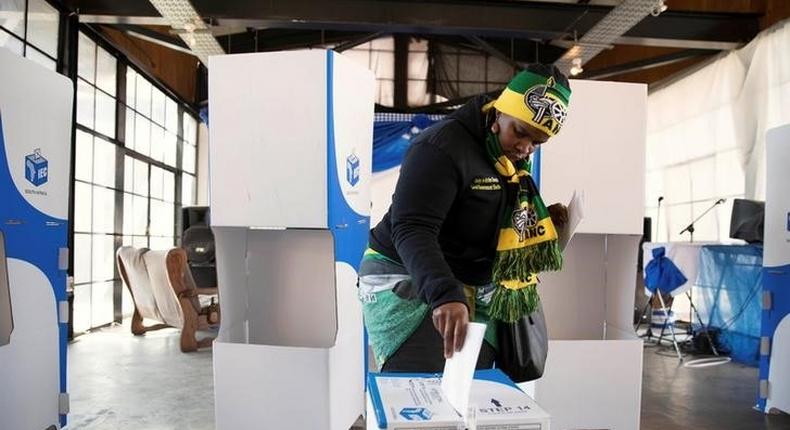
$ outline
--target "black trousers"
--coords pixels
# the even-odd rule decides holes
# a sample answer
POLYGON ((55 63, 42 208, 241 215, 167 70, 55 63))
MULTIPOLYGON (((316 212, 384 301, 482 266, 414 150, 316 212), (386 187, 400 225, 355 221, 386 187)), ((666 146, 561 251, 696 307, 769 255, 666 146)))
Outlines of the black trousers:
MULTIPOLYGON (((443 342, 443 338, 433 325, 431 312, 429 312, 415 331, 383 365, 381 371, 386 372, 438 373, 443 372, 445 363, 443 342)), ((477 364, 477 369, 487 369, 492 368, 495 360, 495 349, 485 340, 482 345, 477 364)))

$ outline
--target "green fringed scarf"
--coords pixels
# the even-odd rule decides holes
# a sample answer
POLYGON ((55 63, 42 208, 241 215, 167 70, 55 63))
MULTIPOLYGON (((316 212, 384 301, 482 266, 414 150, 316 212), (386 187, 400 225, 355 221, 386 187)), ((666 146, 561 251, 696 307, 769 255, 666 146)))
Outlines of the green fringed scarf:
POLYGON ((493 318, 507 322, 513 322, 536 309, 539 301, 537 290, 537 272, 560 270, 562 266, 562 254, 558 244, 556 229, 540 196, 536 185, 530 174, 530 161, 520 160, 514 164, 504 155, 497 134, 489 132, 486 141, 486 149, 497 171, 511 182, 518 185, 519 190, 514 201, 508 202, 504 218, 501 225, 493 271, 493 280, 497 287, 492 298, 489 314, 493 318))

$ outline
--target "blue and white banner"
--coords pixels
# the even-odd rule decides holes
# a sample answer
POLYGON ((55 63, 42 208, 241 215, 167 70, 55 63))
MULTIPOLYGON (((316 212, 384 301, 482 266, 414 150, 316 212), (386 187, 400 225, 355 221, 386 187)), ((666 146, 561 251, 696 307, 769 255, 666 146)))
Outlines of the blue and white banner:
POLYGON ((67 315, 59 315, 60 303, 66 303, 66 285, 70 156, 72 119, 73 83, 68 79, 0 47, 0 176, 0 229, 3 233, 13 329, 7 345, 0 346, 0 384, 5 394, 0 397, 0 429, 40 429, 65 425, 65 415, 59 415, 62 393, 66 393, 66 369, 67 315))

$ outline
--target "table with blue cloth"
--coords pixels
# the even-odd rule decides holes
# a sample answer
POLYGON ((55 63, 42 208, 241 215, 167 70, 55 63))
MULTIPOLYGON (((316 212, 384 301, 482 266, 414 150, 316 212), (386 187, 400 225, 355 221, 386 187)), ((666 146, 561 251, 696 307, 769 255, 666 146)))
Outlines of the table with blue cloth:
MULTIPOLYGON (((682 275, 691 281, 675 288, 671 293, 675 296, 691 287, 694 302, 702 320, 706 326, 721 330, 719 340, 722 347, 735 361, 752 366, 758 366, 760 341, 762 285, 762 245, 729 245, 670 243, 646 243, 643 248, 646 256, 644 265, 646 269, 653 258, 653 249, 664 247, 664 252, 656 253, 669 259, 682 275)), ((677 281, 675 276, 664 276, 661 280, 668 279, 677 281)))
POLYGON ((762 310, 761 305, 763 287, 762 247, 753 245, 735 246, 704 246, 700 253, 699 272, 693 290, 701 317, 706 324, 721 329, 720 341, 734 361, 756 367, 759 361, 760 334, 762 310))

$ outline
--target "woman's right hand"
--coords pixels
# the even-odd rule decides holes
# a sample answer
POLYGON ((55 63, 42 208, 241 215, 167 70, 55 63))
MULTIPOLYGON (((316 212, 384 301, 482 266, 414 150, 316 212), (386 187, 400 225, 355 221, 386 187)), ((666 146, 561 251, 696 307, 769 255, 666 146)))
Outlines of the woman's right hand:
POLYGON ((463 346, 469 321, 469 312, 466 304, 459 302, 449 302, 441 305, 434 309, 432 313, 432 318, 434 326, 442 336, 444 341, 444 353, 445 359, 450 359, 455 351, 460 351, 463 346))

